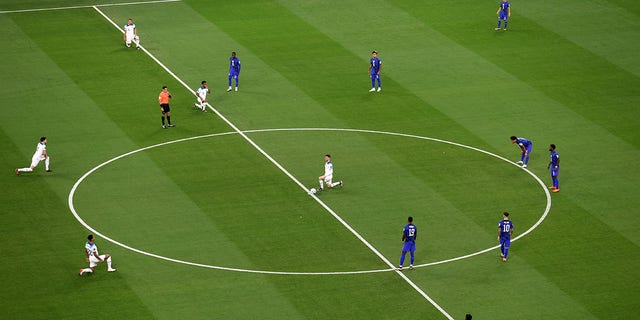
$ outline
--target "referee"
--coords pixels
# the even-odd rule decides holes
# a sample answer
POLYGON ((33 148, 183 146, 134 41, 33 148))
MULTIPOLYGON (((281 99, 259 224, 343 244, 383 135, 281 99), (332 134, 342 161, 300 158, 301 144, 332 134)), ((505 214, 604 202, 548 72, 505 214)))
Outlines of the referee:
POLYGON ((171 95, 168 91, 167 86, 163 86, 158 98, 162 115, 162 127, 163 129, 169 127, 174 127, 174 126, 171 122, 170 115, 170 111, 169 100, 172 96, 171 95), (165 114, 166 116, 168 125, 165 125, 165 114))

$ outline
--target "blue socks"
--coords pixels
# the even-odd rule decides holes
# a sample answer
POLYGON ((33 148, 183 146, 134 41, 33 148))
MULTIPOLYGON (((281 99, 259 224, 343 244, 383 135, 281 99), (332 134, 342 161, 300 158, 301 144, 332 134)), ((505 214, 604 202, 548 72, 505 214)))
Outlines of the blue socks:
MULTIPOLYGON (((412 265, 414 264, 415 256, 414 252, 410 252, 410 264, 412 265)), ((398 265, 402 266, 404 262, 406 255, 406 253, 402 253, 400 259, 400 264, 398 265)))
POLYGON ((557 189, 559 189, 559 182, 558 178, 552 178, 553 186, 557 189))
POLYGON ((239 86, 239 77, 232 76, 230 75, 228 78, 228 86, 231 87, 232 85, 232 79, 235 77, 236 81, 235 80, 236 84, 236 88, 237 87, 239 86))

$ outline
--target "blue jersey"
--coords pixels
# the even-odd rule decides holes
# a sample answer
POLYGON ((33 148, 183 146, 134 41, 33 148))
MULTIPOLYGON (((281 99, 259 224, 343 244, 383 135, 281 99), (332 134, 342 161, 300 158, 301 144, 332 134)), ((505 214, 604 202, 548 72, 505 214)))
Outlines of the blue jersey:
POLYGON ((515 227, 513 227, 513 223, 509 220, 500 220, 498 224, 498 227, 500 231, 500 237, 503 238, 510 239, 511 234, 511 230, 515 227))
POLYGON ((557 152, 556 151, 552 151, 551 153, 550 151, 550 166, 553 167, 558 166, 559 162, 559 156, 557 152))
POLYGON ((417 227, 412 224, 408 224, 404 226, 403 231, 405 243, 415 243, 415 239, 417 234, 417 227))
POLYGON ((500 2, 500 12, 504 14, 508 14, 509 6, 510 8, 510 4, 507 0, 506 2, 500 2))
POLYGON ((236 57, 230 57, 230 68, 229 73, 234 75, 238 75, 240 72, 241 67, 240 60, 236 57))
POLYGON ((525 138, 518 137, 516 140, 516 143, 525 147, 526 148, 530 146, 531 146, 532 142, 529 140, 528 140, 525 138))
POLYGON ((371 70, 371 74, 376 74, 379 72, 381 65, 382 62, 381 61, 378 57, 374 58, 371 58, 370 61, 371 70))

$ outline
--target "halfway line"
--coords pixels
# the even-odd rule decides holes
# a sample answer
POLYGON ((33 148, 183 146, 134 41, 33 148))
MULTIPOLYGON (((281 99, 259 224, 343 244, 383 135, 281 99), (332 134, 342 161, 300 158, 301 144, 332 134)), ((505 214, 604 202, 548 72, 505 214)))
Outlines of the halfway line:
MULTIPOLYGON (((450 320, 455 320, 448 313, 420 288, 403 273, 395 268, 395 265, 391 262, 337 214, 328 206, 314 194, 309 195, 316 201, 375 254, 386 264, 391 268, 394 268, 396 273, 446 317, 450 320)), ((295 177, 244 133, 212 106, 208 105, 209 109, 211 110, 221 119, 278 168, 302 189, 308 194, 310 190, 306 187, 295 177)), ((181 84, 190 92, 195 96, 195 92, 181 79, 147 50, 143 47, 140 48, 158 64, 181 84)), ((122 33, 125 32, 116 23, 100 10, 96 5, 92 7, 122 33)))

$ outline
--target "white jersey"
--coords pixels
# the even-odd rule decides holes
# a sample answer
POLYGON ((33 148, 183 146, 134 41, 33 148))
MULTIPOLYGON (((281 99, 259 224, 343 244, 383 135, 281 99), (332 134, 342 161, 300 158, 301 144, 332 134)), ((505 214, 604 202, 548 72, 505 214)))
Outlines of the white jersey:
POLYGON ((135 24, 130 24, 132 25, 126 24, 124 27, 124 29, 125 33, 128 38, 133 38, 135 34, 135 28, 136 28, 135 24))
POLYGON ((44 155, 46 151, 46 144, 39 142, 37 146, 37 148, 32 158, 34 160, 43 160, 45 159, 44 155))
POLYGON ((331 161, 325 163, 325 177, 331 177, 333 173, 333 166, 331 161))
POLYGON ((202 100, 206 100, 206 96, 209 90, 208 88, 205 88, 201 86, 201 87, 198 88, 197 93, 198 97, 202 99, 202 100))
POLYGON ((95 243, 87 242, 85 245, 85 249, 89 257, 95 257, 94 254, 99 255, 98 252, 97 245, 96 247, 95 243))

